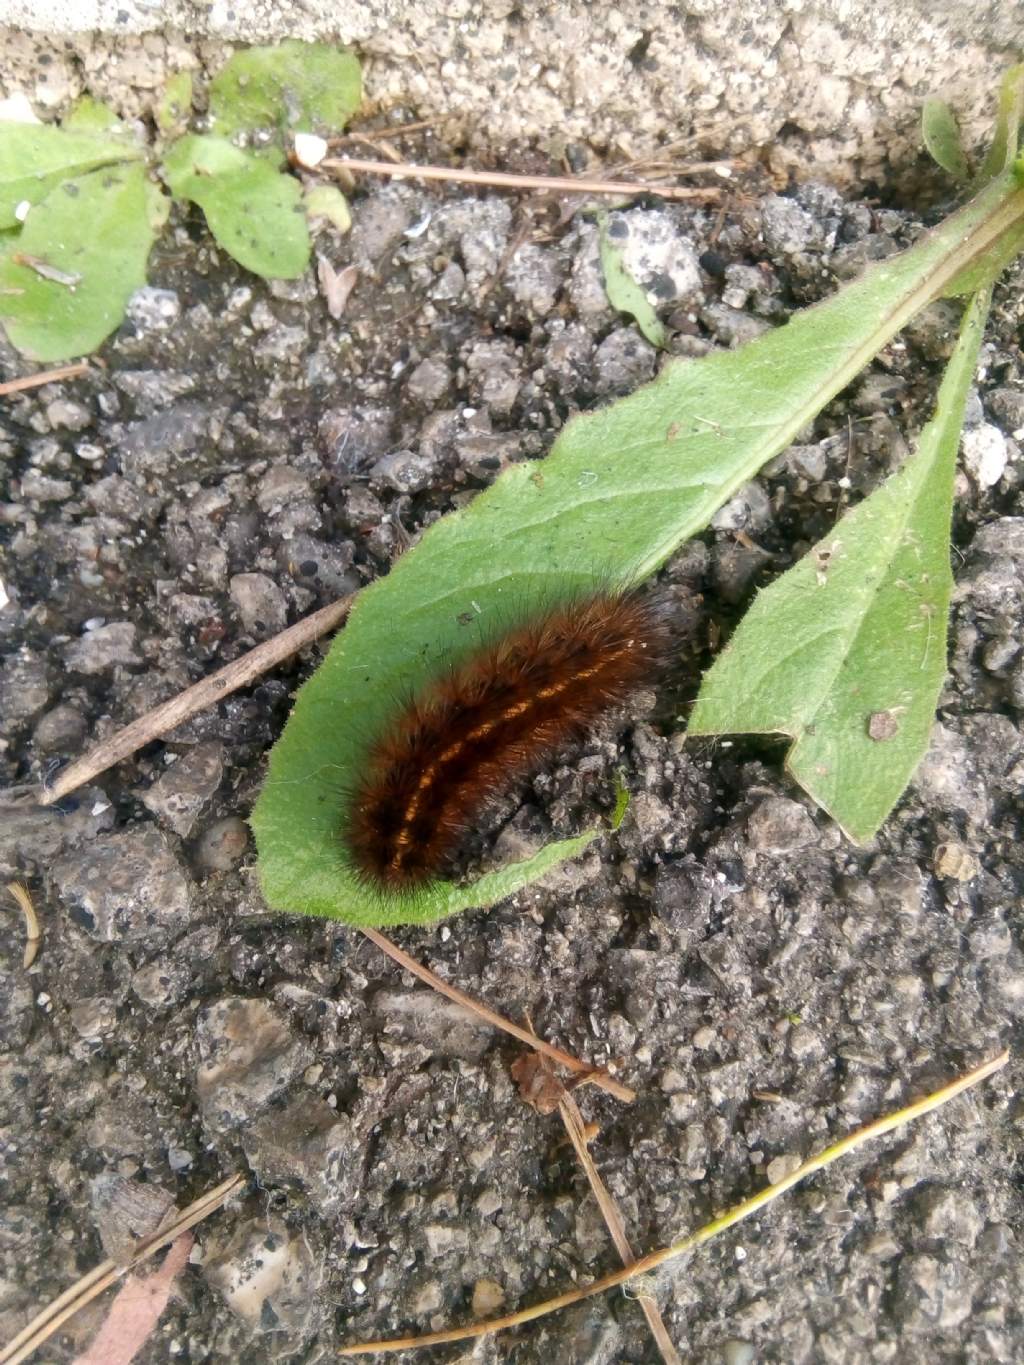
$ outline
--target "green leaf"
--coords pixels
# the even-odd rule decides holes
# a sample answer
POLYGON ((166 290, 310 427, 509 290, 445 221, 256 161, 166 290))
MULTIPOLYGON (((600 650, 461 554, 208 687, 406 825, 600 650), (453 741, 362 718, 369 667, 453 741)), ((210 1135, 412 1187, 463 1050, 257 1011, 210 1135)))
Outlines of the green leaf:
POLYGON ((351 226, 351 217, 346 197, 333 185, 317 185, 305 190, 305 207, 308 220, 320 217, 325 218, 341 233, 347 233, 351 226))
POLYGON ((957 274, 942 291, 943 296, 965 298, 991 286, 1007 266, 1024 251, 1024 222, 1020 222, 1003 234, 969 266, 957 274))
POLYGON ((44 199, 55 185, 103 166, 141 158, 142 150, 134 143, 104 134, 68 131, 47 125, 0 122, 0 229, 17 226, 19 221, 15 215, 16 206, 25 201, 35 205, 44 199))
POLYGON ((959 182, 965 181, 969 173, 968 162, 961 144, 959 127, 952 110, 946 102, 934 95, 925 99, 922 109, 922 133, 925 147, 938 165, 959 182))
POLYGON ((61 124, 63 130, 84 133, 106 134, 129 138, 133 137, 132 130, 124 124, 113 110, 90 96, 84 94, 74 105, 61 124))
POLYGON ((1006 73, 1001 84, 996 119, 993 126, 992 139, 989 149, 977 178, 977 187, 984 186, 998 176, 1010 170, 1017 158, 1020 128, 1024 117, 1024 62, 1010 68, 1006 73))
POLYGON ((619 829, 629 807, 630 795, 628 788, 625 784, 624 775, 620 772, 617 779, 615 805, 610 820, 610 825, 613 830, 619 829))
POLYGON ((319 670, 300 692, 287 727, 271 755, 268 780, 254 814, 265 896, 272 907, 366 923, 422 921, 497 899, 493 880, 462 887, 443 882, 415 896, 371 896, 347 868, 341 836, 343 792, 355 782, 369 742, 388 724, 396 699, 413 694, 444 669, 528 611, 574 593, 642 580, 662 563, 800 430, 953 275, 1024 218, 1024 195, 1007 176, 904 253, 879 263, 838 294, 737 351, 716 352, 699 361, 669 361, 656 381, 617 403, 568 423, 545 461, 513 466, 466 507, 436 522, 386 576, 364 589, 319 670))
POLYGON ((147 178, 142 165, 103 168, 60 184, 31 212, 20 236, 5 246, 0 262, 0 317, 11 343, 22 353, 40 361, 57 361, 92 352, 121 322, 129 296, 145 282, 147 258, 157 231, 166 219, 168 201, 147 178))
POLYGON ((154 116, 158 129, 164 137, 181 135, 186 130, 191 114, 193 84, 191 72, 183 70, 170 75, 163 94, 154 109, 154 116))
POLYGON ((976 296, 965 317, 956 349, 942 380, 935 414, 921 434, 917 452, 900 471, 845 516, 798 564, 760 594, 704 681, 689 726, 689 735, 778 732, 794 738, 786 764, 798 783, 858 842, 873 836, 900 797, 925 752, 946 667, 947 620, 952 582, 949 539, 956 460, 967 395, 973 378, 989 302, 988 292, 976 296))
POLYGON ((604 276, 606 293, 612 307, 633 317, 642 333, 651 345, 663 350, 667 343, 667 330, 659 319, 644 290, 628 272, 624 263, 623 248, 608 233, 608 214, 602 213, 598 216, 599 238, 599 254, 604 276))
POLYGON ((195 187, 214 177, 233 174, 251 169, 255 163, 251 155, 223 137, 190 134, 175 142, 168 150, 163 161, 163 173, 174 195, 191 198, 191 192, 195 187))
MULTIPOLYGON (((975 179, 975 189, 988 185, 998 176, 1009 172, 1021 179, 1018 157, 1019 134, 1024 112, 1024 62, 1009 69, 1002 80, 990 147, 982 167, 975 179)), ((994 245, 970 266, 956 275, 943 292, 948 296, 966 296, 988 287, 1006 267, 1024 248, 1024 224, 1014 232, 1002 234, 994 245)))
POLYGON ((361 71, 358 59, 351 52, 326 45, 289 40, 272 47, 255 47, 235 54, 210 84, 209 103, 213 129, 227 138, 241 131, 268 128, 284 131, 340 132, 361 103, 361 71))
POLYGON ((196 202, 203 210, 212 234, 220 245, 244 267, 265 278, 295 278, 303 273, 309 261, 311 245, 303 210, 301 185, 294 177, 277 172, 272 166, 220 137, 189 135, 176 142, 165 159, 163 170, 173 194, 196 202))

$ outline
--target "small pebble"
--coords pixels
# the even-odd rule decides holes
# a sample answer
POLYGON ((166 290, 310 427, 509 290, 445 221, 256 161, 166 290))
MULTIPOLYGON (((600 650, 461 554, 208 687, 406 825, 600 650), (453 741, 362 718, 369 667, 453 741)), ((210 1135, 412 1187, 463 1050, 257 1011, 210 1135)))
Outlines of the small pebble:
POLYGON ((980 488, 989 488, 998 483, 1002 477, 1008 461, 1008 452, 1006 438, 998 428, 990 424, 984 423, 978 426, 965 430, 962 437, 961 445, 964 464, 980 488))
POLYGON ((233 576, 229 585, 230 595, 239 613, 244 627, 259 638, 266 638, 283 630, 287 623, 287 604, 283 593, 276 583, 266 575, 259 573, 244 573, 233 576))
POLYGON ((210 872, 228 872, 240 862, 247 850, 249 839, 249 831, 246 822, 236 815, 218 821, 202 832, 198 843, 196 853, 197 864, 203 869, 210 872))
POLYGON ((88 675, 96 675, 112 669, 118 665, 137 666, 144 662, 137 651, 136 626, 126 621, 100 625, 89 631, 65 649, 65 659, 69 669, 88 675))
POLYGON ((954 842, 947 842, 936 846, 933 861, 933 869, 938 877, 961 882, 968 882, 977 877, 981 870, 980 862, 969 850, 954 842))
POLYGON ((481 1319, 496 1313, 503 1305, 505 1301, 505 1293, 500 1284, 491 1279, 480 1279, 475 1282, 472 1298, 472 1311, 474 1318, 481 1319))
POLYGON ((819 840, 819 831, 805 808, 799 803, 783 797, 770 797, 762 800, 749 817, 747 824, 748 835, 754 847, 773 854, 784 853, 816 844, 819 840))

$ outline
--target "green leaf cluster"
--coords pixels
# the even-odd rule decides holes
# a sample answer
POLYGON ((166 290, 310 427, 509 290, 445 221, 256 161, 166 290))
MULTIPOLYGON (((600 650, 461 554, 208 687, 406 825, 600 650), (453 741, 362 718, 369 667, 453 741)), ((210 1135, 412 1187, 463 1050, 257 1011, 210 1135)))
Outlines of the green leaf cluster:
POLYGON ((361 70, 355 55, 328 45, 291 42, 237 53, 214 79, 209 90, 209 117, 214 134, 189 134, 193 83, 188 71, 174 74, 153 109, 158 141, 150 148, 108 108, 87 96, 74 106, 61 126, 0 122, 0 320, 13 346, 34 360, 52 362, 91 352, 121 323, 130 293, 145 283, 148 254, 171 206, 159 178, 174 197, 196 203, 218 244, 244 267, 266 278, 293 278, 305 271, 312 253, 308 219, 318 214, 344 230, 348 210, 334 186, 310 207, 296 178, 283 169, 289 139, 298 131, 339 132, 361 103, 361 70))
POLYGON ((954 463, 992 279, 1022 242, 1024 194, 1016 167, 1016 128, 1006 125, 999 169, 982 180, 974 200, 899 255, 878 263, 835 295, 737 351, 716 352, 698 361, 669 361, 655 381, 610 407, 573 419, 543 462, 514 466, 468 506, 437 521, 387 575, 363 591, 320 668, 300 691, 291 717, 271 756, 267 781, 253 815, 265 896, 272 907, 365 924, 424 922, 472 906, 491 905, 597 837, 596 828, 466 885, 442 881, 410 894, 384 896, 363 885, 346 861, 343 837, 344 793, 355 785, 370 742, 388 722, 396 704, 526 611, 598 585, 630 584, 653 572, 800 431, 923 306, 947 293, 978 289, 941 389, 936 414, 904 469, 852 511, 810 555, 760 597, 702 688, 691 728, 693 734, 770 730, 795 736, 790 771, 854 838, 869 838, 891 809, 923 754, 945 665, 945 623, 949 599, 949 529, 954 463))

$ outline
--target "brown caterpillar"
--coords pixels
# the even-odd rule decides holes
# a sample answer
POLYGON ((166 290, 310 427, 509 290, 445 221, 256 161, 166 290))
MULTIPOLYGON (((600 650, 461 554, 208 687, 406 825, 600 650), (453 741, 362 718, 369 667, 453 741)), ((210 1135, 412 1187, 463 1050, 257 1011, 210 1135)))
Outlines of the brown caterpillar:
POLYGON ((670 636, 664 599, 632 588, 622 593, 604 592, 551 607, 484 645, 397 710, 389 726, 370 748, 362 776, 350 797, 344 836, 354 867, 369 883, 389 892, 409 891, 445 871, 466 833, 496 799, 532 774, 563 747, 584 737, 608 711, 618 706, 662 668, 669 654, 670 636))

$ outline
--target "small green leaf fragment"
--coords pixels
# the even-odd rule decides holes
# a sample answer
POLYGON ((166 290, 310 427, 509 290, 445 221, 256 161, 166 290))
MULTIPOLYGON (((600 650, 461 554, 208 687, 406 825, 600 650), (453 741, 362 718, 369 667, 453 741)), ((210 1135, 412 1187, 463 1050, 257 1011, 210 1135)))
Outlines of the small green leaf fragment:
POLYGON ((12 344, 25 355, 40 361, 59 361, 91 352, 121 323, 129 296, 145 282, 147 259, 156 231, 166 216, 167 201, 138 165, 107 167, 61 183, 34 208, 19 236, 5 245, 0 261, 0 319, 12 344))
POLYGON ((306 190, 304 202, 308 220, 325 217, 339 233, 347 233, 351 226, 351 217, 347 200, 340 190, 331 185, 318 185, 306 190))
POLYGON ((617 775, 615 804, 611 818, 611 826, 613 830, 619 829, 629 806, 630 794, 621 772, 617 775))
POLYGON ((175 73, 169 77, 164 91, 154 110, 155 121, 160 132, 166 137, 179 135, 184 132, 190 119, 193 88, 192 73, 186 69, 175 73))
POLYGON ((641 332, 650 344, 660 349, 666 347, 668 332, 659 319, 644 290, 628 272, 625 265, 622 246, 610 236, 608 215, 603 213, 598 217, 599 237, 599 252, 608 299, 613 308, 631 315, 635 320, 641 332))
POLYGON ((142 149, 129 140, 98 133, 67 131, 53 126, 8 122, 0 122, 0 229, 18 226, 19 220, 14 211, 23 202, 37 204, 46 197, 55 185, 102 166, 140 159, 142 149))
POLYGON ((925 147, 935 162, 958 182, 966 181, 969 173, 968 162, 961 144, 959 127, 952 109, 944 100, 935 96, 925 98, 922 109, 922 133, 925 147))
POLYGON ((288 40, 274 47, 255 47, 235 54, 211 82, 209 104, 212 126, 218 134, 229 137, 241 131, 264 128, 286 131, 339 132, 361 104, 361 67, 353 53, 324 44, 288 40))
POLYGON ((946 666, 947 623, 952 579, 949 564, 949 541, 955 468, 966 399, 973 377, 988 306, 987 292, 972 301, 940 388, 935 414, 922 432, 917 452, 900 471, 851 511, 800 562, 759 595, 703 683, 689 726, 690 735, 777 732, 795 739, 786 764, 798 783, 857 841, 870 840, 898 800, 926 750, 946 666))
POLYGON ((267 161, 243 151, 221 137, 189 135, 175 143, 164 160, 164 173, 172 192, 201 206, 216 242, 244 267, 265 278, 294 278, 302 274, 309 262, 311 244, 302 206, 302 190, 296 178, 278 172, 267 161))
POLYGON ((126 126, 112 109, 88 95, 83 95, 74 105, 61 124, 62 130, 84 133, 109 134, 113 136, 132 137, 133 131, 126 126))

